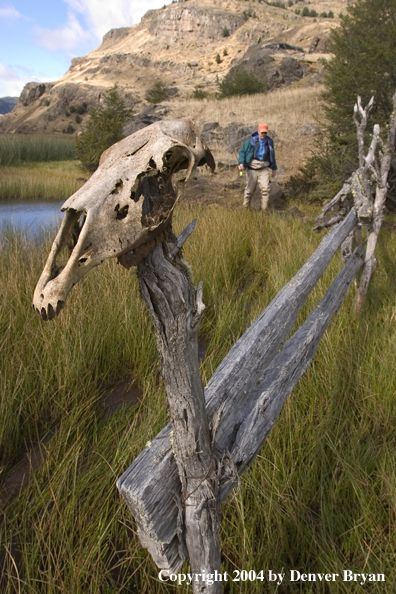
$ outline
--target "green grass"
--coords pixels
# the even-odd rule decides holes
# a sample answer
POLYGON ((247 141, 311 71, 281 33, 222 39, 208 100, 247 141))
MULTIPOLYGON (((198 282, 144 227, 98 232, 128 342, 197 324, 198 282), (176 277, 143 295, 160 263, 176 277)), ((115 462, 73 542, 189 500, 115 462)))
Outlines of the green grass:
MULTIPOLYGON (((140 547, 132 519, 115 486, 116 480, 167 420, 165 397, 160 383, 157 355, 148 314, 139 298, 136 276, 110 261, 95 269, 72 290, 65 309, 52 323, 42 323, 31 309, 31 297, 51 245, 50 237, 34 245, 11 233, 2 237, 0 252, 3 288, 0 299, 0 453, 0 481, 4 481, 21 458, 36 442, 45 442, 46 458, 34 472, 28 486, 12 499, 0 501, 0 589, 2 594, 21 593, 109 594, 120 593, 158 594, 191 589, 158 583, 158 571, 146 551, 140 547), (144 393, 142 402, 105 416, 99 387, 133 373, 144 393)), ((222 505, 223 571, 268 569, 342 573, 343 568, 366 573, 385 573, 388 582, 363 586, 350 582, 290 584, 277 588, 265 582, 228 582, 226 594, 279 592, 288 594, 386 593, 394 592, 396 484, 396 411, 394 361, 395 343, 396 237, 384 229, 378 247, 379 264, 361 318, 352 319, 353 289, 323 338, 315 360, 286 403, 258 458, 242 479, 241 490, 222 505)), ((179 232, 196 216, 197 228, 187 243, 183 254, 191 266, 195 283, 203 279, 205 309, 200 333, 207 343, 207 355, 201 369, 205 383, 236 340, 315 249, 322 237, 312 231, 312 221, 220 208, 181 205, 176 210, 175 229, 179 232)), ((300 316, 300 322, 319 300, 342 264, 336 255, 300 316)))
POLYGON ((35 162, 27 163, 22 166, 10 166, 0 167, 0 200, 20 199, 29 200, 39 200, 54 201, 65 200, 80 188, 89 175, 82 168, 79 161, 56 161, 52 162, 35 162))
POLYGON ((0 136, 0 166, 13 166, 28 162, 73 160, 75 157, 75 140, 62 136, 31 134, 33 135, 13 134, 4 134, 0 136))

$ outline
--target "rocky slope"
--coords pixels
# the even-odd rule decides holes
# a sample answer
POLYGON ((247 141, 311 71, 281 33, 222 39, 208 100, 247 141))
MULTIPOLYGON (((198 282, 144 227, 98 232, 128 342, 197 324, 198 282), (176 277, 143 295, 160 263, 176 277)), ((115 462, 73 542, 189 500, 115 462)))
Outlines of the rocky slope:
POLYGON ((16 132, 20 133, 78 131, 83 124, 89 107, 98 104, 104 91, 116 82, 124 95, 127 104, 138 114, 146 109, 145 95, 156 81, 162 82, 168 90, 168 101, 182 101, 190 97, 197 88, 213 94, 217 91, 217 83, 232 69, 243 67, 266 80, 270 89, 285 86, 302 80, 304 84, 316 84, 320 79, 317 74, 320 70, 321 58, 327 58, 329 32, 337 26, 339 13, 346 8, 347 0, 317 0, 308 6, 319 13, 333 11, 334 18, 322 17, 314 18, 300 16, 305 4, 302 0, 284 9, 263 3, 248 4, 245 0, 186 0, 171 4, 161 9, 148 11, 139 25, 111 30, 104 36, 102 44, 88 55, 73 59, 69 71, 56 83, 30 83, 26 85, 14 110, 0 119, 0 132, 16 132))

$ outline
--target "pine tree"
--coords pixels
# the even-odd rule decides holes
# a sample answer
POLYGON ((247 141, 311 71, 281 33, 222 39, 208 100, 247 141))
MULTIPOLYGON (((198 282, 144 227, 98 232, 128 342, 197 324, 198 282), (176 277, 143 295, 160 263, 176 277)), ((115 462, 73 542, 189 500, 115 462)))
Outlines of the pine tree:
POLYGON ((354 129, 351 113, 358 94, 362 97, 362 102, 365 106, 374 94, 375 103, 371 114, 376 123, 384 124, 392 111, 392 97, 396 89, 396 0, 357 0, 355 4, 348 7, 348 14, 342 18, 340 29, 335 31, 332 38, 331 51, 335 56, 328 65, 326 83, 328 90, 326 98, 329 103, 327 114, 330 120, 339 130, 340 136, 354 129))
POLYGON ((335 56, 327 65, 325 106, 326 122, 325 129, 328 140, 327 144, 318 144, 316 155, 310 159, 304 170, 306 181, 312 182, 322 188, 321 194, 326 195, 334 189, 356 168, 358 159, 356 132, 352 116, 357 97, 361 95, 363 106, 367 104, 373 95, 375 100, 367 130, 368 137, 374 123, 380 123, 385 138, 385 128, 392 110, 392 98, 396 88, 396 0, 356 0, 355 4, 349 6, 347 15, 342 17, 340 28, 333 32, 330 50, 335 56))
POLYGON ((103 94, 103 104, 90 110, 90 117, 86 125, 76 141, 76 158, 81 160, 84 167, 89 170, 95 170, 98 166, 101 154, 113 144, 123 138, 122 131, 123 125, 132 114, 131 110, 126 108, 124 100, 120 97, 116 84, 110 89, 103 94))

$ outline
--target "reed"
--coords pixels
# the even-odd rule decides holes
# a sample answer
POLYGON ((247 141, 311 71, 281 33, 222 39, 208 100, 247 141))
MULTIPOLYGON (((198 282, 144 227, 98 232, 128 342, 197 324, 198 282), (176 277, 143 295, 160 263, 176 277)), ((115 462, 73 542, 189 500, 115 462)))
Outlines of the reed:
POLYGON ((0 134, 0 166, 16 166, 28 162, 38 162, 72 160, 75 158, 75 143, 74 139, 68 137, 52 135, 36 134, 27 135, 21 134, 0 134))
MULTIPOLYGON (((137 540, 136 529, 124 502, 119 498, 114 482, 167 420, 167 414, 149 316, 139 298, 136 276, 110 261, 95 269, 72 290, 65 309, 52 323, 43 323, 31 310, 31 296, 53 239, 47 235, 33 244, 20 235, 4 233, 0 253, 3 287, 0 299, 1 372, 0 377, 0 589, 2 593, 120 593, 159 594, 176 591, 186 593, 191 589, 158 582, 158 571, 137 540), (143 390, 141 403, 121 408, 109 416, 104 408, 103 387, 131 374, 143 390), (24 489, 7 497, 6 485, 18 462, 40 442, 45 453, 24 489)), ((223 571, 246 570, 264 571, 265 581, 227 581, 226 594, 257 594, 279 590, 267 582, 267 570, 342 573, 343 569, 374 574, 384 573, 388 581, 370 583, 370 593, 392 593, 396 540, 393 525, 396 511, 395 408, 396 377, 393 372, 395 347, 396 237, 384 229, 378 251, 379 267, 372 282, 363 316, 351 320, 353 290, 325 335, 314 362, 289 399, 255 462, 242 478, 241 489, 222 506, 223 571)), ((201 370, 205 383, 234 342, 311 254, 322 237, 312 232, 313 209, 305 219, 285 218, 275 214, 181 204, 176 211, 174 228, 179 232, 196 216, 197 228, 187 243, 183 254, 191 266, 194 282, 203 279, 205 309, 200 332, 208 348, 201 370)), ((300 322, 319 300, 341 265, 336 255, 300 316, 300 322)), ((284 583, 279 591, 329 594, 326 581, 300 584, 284 583)), ((339 580, 331 584, 331 594, 364 592, 360 583, 339 580)))
POLYGON ((43 200, 52 201, 65 200, 82 186, 86 179, 87 175, 82 169, 78 161, 63 161, 61 162, 55 162, 31 163, 27 166, 21 167, 12 166, 0 167, 0 200, 18 199, 31 200, 43 200))

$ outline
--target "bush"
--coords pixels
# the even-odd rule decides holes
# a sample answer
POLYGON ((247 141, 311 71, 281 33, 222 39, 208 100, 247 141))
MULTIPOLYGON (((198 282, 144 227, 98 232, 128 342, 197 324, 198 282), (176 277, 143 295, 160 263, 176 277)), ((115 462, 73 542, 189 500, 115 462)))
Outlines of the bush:
POLYGON ((218 83, 219 90, 218 97, 220 99, 232 96, 251 95, 249 94, 263 93, 267 91, 267 82, 260 79, 250 72, 243 68, 239 68, 238 70, 229 72, 222 81, 218 83))
POLYGON ((368 140, 373 123, 378 123, 385 133, 392 109, 392 98, 396 88, 396 46, 394 42, 396 29, 396 5, 394 0, 358 0, 348 7, 348 14, 342 18, 341 26, 332 34, 330 52, 335 56, 326 66, 326 82, 327 90, 325 94, 326 104, 325 111, 326 121, 323 126, 328 140, 328 145, 318 144, 316 154, 309 161, 305 173, 306 180, 312 180, 312 187, 332 187, 335 179, 340 183, 358 166, 358 160, 356 131, 352 116, 357 97, 361 96, 364 107, 374 94, 375 99, 366 134, 368 140))
POLYGON ((219 52, 216 56, 215 60, 217 64, 220 64, 222 62, 219 52))
POLYGON ((162 81, 158 81, 148 90, 145 96, 146 100, 151 103, 157 104, 166 99, 167 93, 166 85, 162 81))
POLYGON ((203 89, 201 85, 199 85, 195 87, 195 88, 192 95, 193 98, 201 100, 206 98, 208 97, 208 93, 205 91, 203 89))
POLYGON ((257 15, 254 10, 250 7, 249 9, 245 9, 242 14, 243 14, 244 21, 246 21, 250 18, 257 18, 257 15))
POLYGON ((223 52, 223 56, 227 56, 228 55, 228 51, 227 48, 224 48, 223 52))
POLYGON ((225 26, 222 30, 222 37, 226 37, 230 36, 230 33, 229 29, 225 26))
POLYGON ((98 107, 91 110, 89 119, 81 134, 77 137, 76 144, 76 157, 81 160, 84 167, 89 170, 95 170, 98 166, 101 154, 105 150, 115 143, 123 138, 122 129, 125 122, 130 118, 132 114, 131 110, 126 108, 124 101, 119 95, 116 84, 110 89, 103 94, 103 104, 98 107))
POLYGON ((69 123, 67 127, 63 129, 63 133, 72 134, 73 134, 75 130, 74 127, 70 124, 69 123))
POLYGON ((82 117, 81 119, 80 115, 77 114, 75 118, 76 123, 79 124, 82 122, 82 117))

